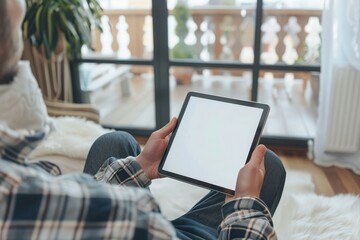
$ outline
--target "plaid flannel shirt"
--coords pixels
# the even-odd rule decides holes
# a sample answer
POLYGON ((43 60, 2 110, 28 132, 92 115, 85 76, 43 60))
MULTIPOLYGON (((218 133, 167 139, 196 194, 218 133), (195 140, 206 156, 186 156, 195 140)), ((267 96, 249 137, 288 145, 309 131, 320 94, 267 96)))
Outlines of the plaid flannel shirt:
MULTIPOLYGON (((150 181, 133 157, 122 159, 109 158, 94 177, 86 174, 71 174, 61 176, 58 166, 45 162, 30 164, 25 161, 26 153, 32 149, 31 145, 43 138, 38 134, 34 137, 13 140, 7 135, 0 135, 1 158, 0 163, 0 239, 176 239, 176 232, 172 224, 161 214, 159 206, 149 191, 143 188, 149 187, 150 181)), ((222 209, 224 219, 219 227, 219 239, 239 239, 243 238, 258 239, 269 239, 276 238, 272 225, 271 217, 265 204, 260 199, 246 198, 241 198, 225 204, 222 209)))

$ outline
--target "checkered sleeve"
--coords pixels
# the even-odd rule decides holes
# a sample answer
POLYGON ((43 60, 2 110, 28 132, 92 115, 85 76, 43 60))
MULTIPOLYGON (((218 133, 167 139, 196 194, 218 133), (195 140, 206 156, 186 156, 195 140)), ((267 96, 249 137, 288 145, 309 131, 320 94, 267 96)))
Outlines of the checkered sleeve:
POLYGON ((6 128, 2 125, 0 125, 0 158, 4 159, 34 168, 47 172, 55 176, 60 175, 61 171, 59 167, 51 162, 45 161, 34 161, 30 163, 26 161, 30 153, 45 139, 46 135, 45 131, 29 131, 19 132, 6 128))
POLYGON ((0 239, 124 239, 176 239, 176 232, 172 225, 161 213, 158 205, 149 191, 145 189, 120 186, 98 183, 90 175, 82 174, 75 174, 56 177, 22 166, 0 160, 0 180, 1 186, 0 195, 1 199, 0 210, 0 239))
POLYGON ((276 234, 273 227, 273 223, 268 209, 263 201, 257 198, 244 197, 246 198, 240 198, 229 202, 223 205, 222 210, 223 218, 224 218, 218 229, 219 233, 219 239, 277 239, 276 234))
POLYGON ((129 157, 122 159, 110 158, 106 160, 104 164, 100 167, 99 171, 95 174, 95 178, 98 182, 111 183, 109 184, 122 185, 145 188, 150 185, 151 181, 146 175, 143 170, 137 162, 134 157, 129 157))
POLYGON ((1 158, 17 162, 23 162, 34 148, 45 138, 45 132, 41 131, 34 132, 20 133, 4 127, 3 125, 0 125, 0 156, 1 158))

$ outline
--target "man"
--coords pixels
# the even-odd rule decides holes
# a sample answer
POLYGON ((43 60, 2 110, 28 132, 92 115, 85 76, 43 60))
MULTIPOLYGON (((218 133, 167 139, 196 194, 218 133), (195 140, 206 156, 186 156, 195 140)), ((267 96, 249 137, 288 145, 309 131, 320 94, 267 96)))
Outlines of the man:
MULTIPOLYGON (((35 125, 14 124, 1 111, 0 127, 0 239, 22 239, 26 238, 43 239, 165 239, 237 239, 241 238, 260 239, 275 239, 276 235, 272 225, 271 215, 274 211, 280 198, 285 177, 285 173, 280 161, 262 145, 258 146, 253 153, 250 162, 240 170, 236 186, 235 197, 225 197, 222 193, 211 192, 206 196, 185 215, 171 222, 162 215, 158 205, 147 188, 153 179, 158 178, 157 167, 176 123, 175 118, 162 128, 151 135, 142 152, 133 137, 123 132, 110 133, 99 138, 91 148, 84 169, 85 174, 60 175, 58 167, 46 162, 31 164, 26 161, 26 156, 33 144, 44 136, 47 121, 38 120, 35 125), (270 174, 265 173, 265 167, 270 174)), ((24 2, 20 0, 0 0, 0 84, 4 89, 0 92, 0 96, 22 77, 26 77, 21 72, 21 67, 18 63, 22 46, 20 26, 24 13, 24 2)))
POLYGON ((7 137, 8 141, 3 141, 0 144, 7 144, 13 147, 15 144, 20 152, 14 156, 15 152, 9 150, 1 154, 11 158, 23 157, 21 154, 25 155, 32 150, 37 143, 47 135, 52 127, 52 121, 48 116, 41 92, 35 79, 32 73, 28 62, 19 62, 23 50, 23 46, 21 26, 25 11, 25 2, 21 0, 7 1, 9 0, 0 0, 0 132, 5 132, 7 137), (10 136, 14 139, 23 139, 27 138, 28 144, 24 145, 18 144, 16 142, 10 143, 10 136))

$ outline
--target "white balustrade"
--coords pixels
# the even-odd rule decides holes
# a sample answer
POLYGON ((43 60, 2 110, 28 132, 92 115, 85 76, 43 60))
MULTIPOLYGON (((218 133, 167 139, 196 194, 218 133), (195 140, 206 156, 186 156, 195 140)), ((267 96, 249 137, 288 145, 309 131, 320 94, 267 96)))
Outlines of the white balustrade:
MULTIPOLYGON (((253 47, 254 42, 255 14, 254 9, 245 9, 223 8, 219 9, 209 8, 193 8, 191 12, 191 18, 188 24, 191 28, 189 32, 191 36, 184 41, 193 47, 194 58, 204 60, 232 60, 244 63, 252 63, 254 58, 253 47)), ((321 36, 321 10, 273 9, 265 9, 262 26, 261 61, 267 64, 281 63, 286 64, 319 64, 321 36)), ((122 58, 152 58, 153 53, 152 18, 150 9, 122 9, 118 10, 105 10, 103 20, 104 32, 100 34, 97 30, 93 32, 93 42, 95 51, 104 54, 114 54, 122 58)), ((179 39, 175 36, 175 31, 170 29, 169 41, 173 41, 169 46, 174 46, 179 39)), ((173 12, 169 11, 169 26, 175 28, 175 21, 170 20, 173 12)))

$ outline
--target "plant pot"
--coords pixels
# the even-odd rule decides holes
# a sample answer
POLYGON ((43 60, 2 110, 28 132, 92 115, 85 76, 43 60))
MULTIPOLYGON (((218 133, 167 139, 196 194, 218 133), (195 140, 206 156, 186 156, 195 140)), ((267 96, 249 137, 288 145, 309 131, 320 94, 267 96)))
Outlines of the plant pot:
POLYGON ((172 73, 176 80, 177 85, 190 85, 192 81, 193 72, 194 72, 193 68, 189 67, 173 67, 172 69, 172 73))
POLYGON ((58 46, 51 59, 46 59, 45 54, 42 48, 38 48, 34 47, 26 40, 24 40, 24 46, 23 59, 30 61, 31 68, 34 75, 38 83, 44 97, 49 100, 54 100, 58 101, 71 102, 73 101, 71 81, 70 68, 65 49, 64 42, 61 38, 58 43, 58 46))

